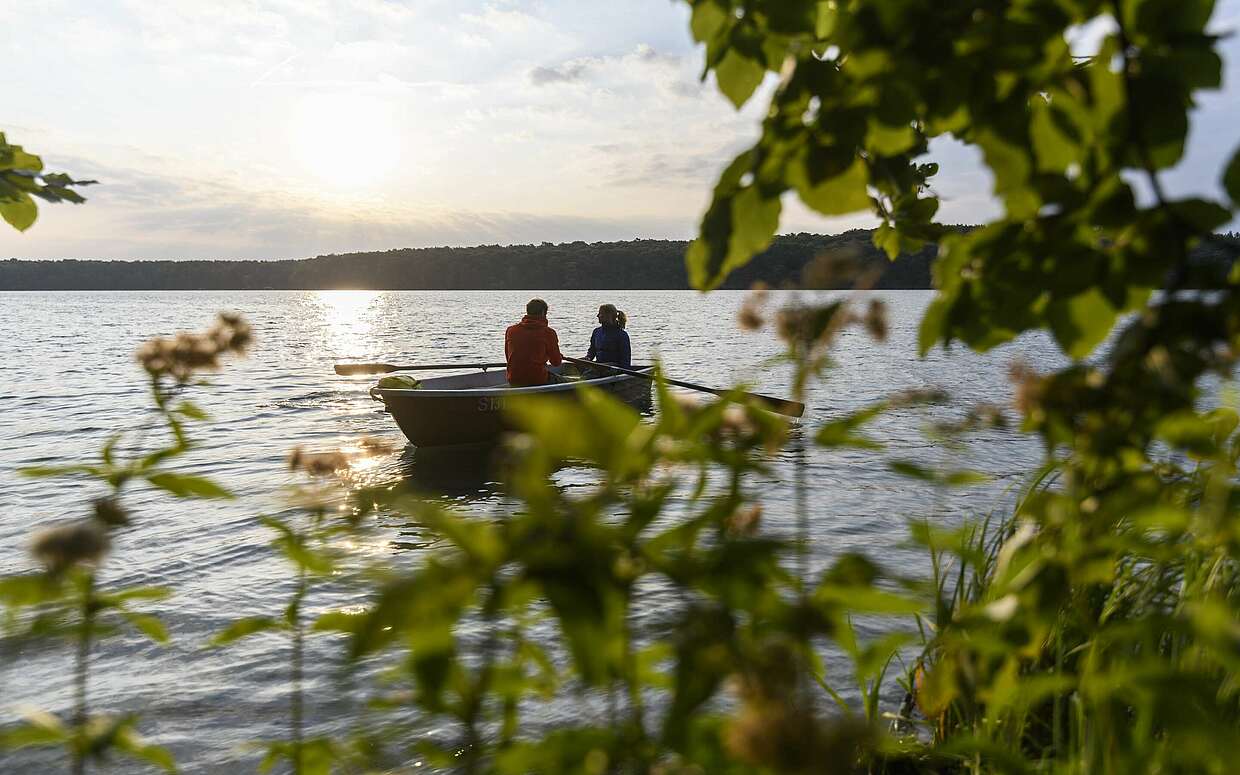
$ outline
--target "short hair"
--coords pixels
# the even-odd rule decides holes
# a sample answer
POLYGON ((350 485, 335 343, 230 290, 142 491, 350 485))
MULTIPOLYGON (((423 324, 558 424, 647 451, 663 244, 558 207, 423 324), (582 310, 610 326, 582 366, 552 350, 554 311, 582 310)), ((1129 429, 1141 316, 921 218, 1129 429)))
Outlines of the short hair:
POLYGON ((539 298, 534 298, 529 301, 526 306, 526 314, 532 316, 545 316, 548 310, 548 304, 543 300, 539 298))

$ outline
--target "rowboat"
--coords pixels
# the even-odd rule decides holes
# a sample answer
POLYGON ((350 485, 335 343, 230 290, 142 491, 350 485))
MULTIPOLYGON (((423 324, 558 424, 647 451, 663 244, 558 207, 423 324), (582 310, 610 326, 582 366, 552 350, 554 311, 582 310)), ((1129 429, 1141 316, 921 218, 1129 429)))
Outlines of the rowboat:
MULTIPOLYGON (((372 398, 383 403, 409 441, 418 448, 486 444, 495 442, 513 427, 506 411, 512 401, 521 396, 554 396, 572 400, 581 387, 586 385, 610 393, 624 402, 639 408, 648 408, 651 402, 651 379, 625 374, 615 374, 532 387, 510 387, 502 370, 424 379, 416 389, 374 387, 369 391, 372 398)), ((636 372, 651 374, 653 366, 633 367, 636 372)), ((548 367, 553 373, 562 374, 565 367, 548 367)))

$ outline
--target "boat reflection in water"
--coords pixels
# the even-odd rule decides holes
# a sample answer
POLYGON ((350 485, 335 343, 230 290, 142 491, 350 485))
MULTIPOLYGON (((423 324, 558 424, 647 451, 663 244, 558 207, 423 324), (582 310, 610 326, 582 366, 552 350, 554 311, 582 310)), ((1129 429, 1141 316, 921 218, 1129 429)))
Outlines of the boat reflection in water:
POLYGON ((419 448, 408 444, 396 464, 401 478, 397 485, 399 492, 448 502, 463 503, 488 502, 503 496, 502 465, 504 448, 501 444, 450 447, 435 447, 419 448))
POLYGON ((380 524, 398 533, 389 544, 395 549, 405 551, 432 548, 441 538, 420 522, 408 506, 414 501, 446 509, 463 516, 487 518, 508 503, 502 480, 502 444, 463 447, 427 448, 406 447, 395 462, 395 478, 388 493, 393 505, 380 511, 380 524))

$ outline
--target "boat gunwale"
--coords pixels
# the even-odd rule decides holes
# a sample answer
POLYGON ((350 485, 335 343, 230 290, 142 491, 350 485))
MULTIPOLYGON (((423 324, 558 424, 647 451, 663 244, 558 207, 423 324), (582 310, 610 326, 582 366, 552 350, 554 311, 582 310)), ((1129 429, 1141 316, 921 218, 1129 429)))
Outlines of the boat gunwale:
MULTIPOLYGON (((615 375, 571 382, 519 387, 494 387, 449 389, 393 388, 374 388, 375 391, 386 399, 390 393, 393 398, 412 397, 435 398, 464 397, 491 397, 564 392, 585 385, 605 385, 625 381, 645 378, 624 374, 615 375)), ((633 369, 645 373, 653 372, 654 366, 647 366, 633 369)))

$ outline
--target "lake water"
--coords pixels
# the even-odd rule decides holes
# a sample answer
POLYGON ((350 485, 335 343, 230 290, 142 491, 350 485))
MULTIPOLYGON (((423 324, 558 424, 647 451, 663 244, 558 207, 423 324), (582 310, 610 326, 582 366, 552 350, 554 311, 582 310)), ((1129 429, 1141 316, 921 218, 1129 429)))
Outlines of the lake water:
MULTIPOLYGON (((470 515, 495 519, 514 503, 487 467, 466 457, 429 455, 409 449, 393 422, 366 394, 370 379, 336 377, 330 366, 346 358, 390 362, 503 361, 503 328, 517 319, 530 292, 224 292, 0 293, 4 329, 0 344, 0 564, 5 573, 29 569, 28 536, 35 528, 85 514, 93 489, 69 480, 29 480, 16 475, 19 466, 75 462, 93 456, 110 433, 140 425, 147 417, 147 385, 131 354, 149 336, 206 327, 217 310, 240 310, 254 325, 256 341, 249 358, 232 363, 189 396, 213 415, 192 433, 198 445, 178 465, 221 482, 237 495, 236 500, 178 502, 137 489, 127 498, 136 526, 120 535, 102 573, 103 585, 156 584, 174 588, 175 597, 154 607, 171 628, 172 644, 158 647, 127 636, 100 644, 92 664, 92 710, 142 713, 141 731, 172 750, 186 773, 250 769, 260 756, 244 743, 286 735, 287 641, 260 635, 218 652, 200 648, 212 634, 240 615, 279 614, 291 588, 288 570, 268 546, 270 535, 256 517, 285 509, 281 491, 294 481, 284 464, 290 448, 333 449, 372 435, 392 442, 396 449, 349 473, 355 484, 393 484, 429 494, 470 515)), ((1006 369, 1015 357, 1047 369, 1063 362, 1048 338, 1031 336, 982 356, 960 348, 916 358, 916 331, 929 291, 856 293, 861 303, 880 297, 890 306, 890 339, 879 345, 857 329, 842 333, 834 350, 836 365, 808 397, 802 429, 774 459, 770 476, 757 483, 765 506, 763 530, 784 534, 793 532, 792 463, 803 454, 808 469, 812 573, 843 551, 864 551, 898 572, 918 572, 925 558, 906 545, 906 522, 916 517, 948 524, 1000 505, 1041 455, 1039 444, 1015 431, 987 431, 959 449, 936 445, 921 432, 928 422, 962 416, 969 404, 1010 400, 1006 369), (816 450, 806 439, 817 425, 897 391, 934 386, 951 392, 952 404, 884 416, 870 431, 889 445, 886 452, 816 450), (949 497, 886 470, 886 459, 981 469, 994 481, 949 497)), ((767 363, 781 348, 771 332, 741 332, 735 323, 743 292, 618 292, 546 293, 565 354, 584 354, 599 302, 612 302, 628 312, 635 362, 660 357, 673 377, 722 387, 742 379, 764 394, 786 395, 790 370, 767 363)), ((0 664, 0 719, 10 722, 24 705, 64 712, 70 701, 71 655, 62 647, 26 648, 17 664, 0 664)), ((307 641, 308 714, 313 734, 344 733, 361 692, 341 683, 337 642, 320 636, 307 641)), ((425 551, 422 532, 398 515, 384 514, 358 557, 397 566, 412 565, 425 551)), ((312 595, 310 612, 366 603, 357 593, 341 587, 312 595)), ((47 755, 24 751, 0 763, 3 773, 35 767, 47 755)), ((590 481, 591 472, 569 468, 555 475, 563 488, 590 481)), ((636 613, 638 633, 660 606, 656 589, 636 613)), ((552 704, 538 721, 550 725, 581 710, 552 704)), ((792 298, 775 292, 775 304, 792 298)))

